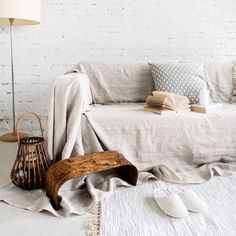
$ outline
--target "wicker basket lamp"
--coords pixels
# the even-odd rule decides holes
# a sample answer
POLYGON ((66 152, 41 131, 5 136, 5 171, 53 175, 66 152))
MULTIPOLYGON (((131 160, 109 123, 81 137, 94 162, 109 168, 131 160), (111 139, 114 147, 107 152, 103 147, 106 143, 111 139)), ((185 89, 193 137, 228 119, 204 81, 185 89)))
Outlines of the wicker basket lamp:
POLYGON ((24 113, 17 119, 16 126, 16 131, 18 135, 18 124, 23 115, 32 115, 36 117, 39 123, 41 132, 41 137, 28 137, 19 139, 19 134, 18 137, 18 150, 15 162, 11 171, 10 177, 13 183, 18 187, 24 189, 31 190, 40 188, 44 186, 44 177, 46 172, 50 165, 50 160, 46 150, 45 143, 43 135, 42 125, 39 117, 35 113, 30 112, 24 113))

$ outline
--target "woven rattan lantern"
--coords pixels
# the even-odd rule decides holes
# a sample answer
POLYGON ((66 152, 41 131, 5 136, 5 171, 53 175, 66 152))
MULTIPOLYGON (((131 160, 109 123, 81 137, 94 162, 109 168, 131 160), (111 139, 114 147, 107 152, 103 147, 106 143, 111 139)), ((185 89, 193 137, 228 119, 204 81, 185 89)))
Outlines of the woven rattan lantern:
POLYGON ((16 131, 18 135, 18 125, 18 124, 23 115, 29 115, 27 114, 33 115, 38 119, 40 127, 42 137, 28 137, 19 139, 19 135, 18 138, 18 150, 15 162, 11 171, 10 177, 13 183, 18 187, 24 189, 31 190, 40 188, 44 186, 44 177, 46 172, 50 165, 50 160, 47 152, 45 147, 45 143, 43 135, 42 125, 39 117, 34 113, 28 112, 30 113, 24 113, 17 119, 16 126, 16 131))

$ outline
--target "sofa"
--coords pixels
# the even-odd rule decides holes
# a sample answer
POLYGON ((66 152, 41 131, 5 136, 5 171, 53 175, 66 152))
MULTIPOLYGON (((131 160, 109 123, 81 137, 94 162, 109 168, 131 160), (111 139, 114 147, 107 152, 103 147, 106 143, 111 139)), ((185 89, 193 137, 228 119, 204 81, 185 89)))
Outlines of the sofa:
MULTIPOLYGON (((233 61, 212 61, 204 63, 204 70, 212 102, 223 103, 222 107, 205 114, 190 112, 175 114, 158 115, 143 109, 145 100, 155 89, 152 76, 147 63, 90 62, 81 62, 64 75, 55 80, 51 95, 51 106, 49 114, 49 130, 48 139, 50 156, 56 160, 107 150, 115 150, 122 154, 141 171, 153 170, 157 166, 162 167, 162 171, 175 176, 181 175, 182 180, 189 177, 189 166, 199 168, 200 173, 207 168, 211 169, 210 176, 214 171, 221 175, 221 171, 230 172, 235 171, 236 153, 236 106, 233 102, 234 81, 233 77, 234 65, 233 61)), ((198 177, 193 174, 192 181, 198 177)))

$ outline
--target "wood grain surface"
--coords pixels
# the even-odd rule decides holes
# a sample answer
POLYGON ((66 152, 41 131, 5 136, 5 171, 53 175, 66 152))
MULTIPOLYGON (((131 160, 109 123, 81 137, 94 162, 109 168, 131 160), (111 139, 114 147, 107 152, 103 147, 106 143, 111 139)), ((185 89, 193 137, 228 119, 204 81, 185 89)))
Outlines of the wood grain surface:
POLYGON ((47 195, 50 199, 52 204, 55 209, 60 209, 60 200, 58 196, 58 192, 61 186, 67 181, 74 178, 106 170, 117 169, 118 174, 120 178, 124 180, 133 185, 136 185, 138 174, 137 168, 134 166, 120 154, 114 151, 107 151, 105 152, 101 152, 89 154, 84 156, 72 157, 70 159, 64 160, 57 162, 50 167, 46 173, 45 181, 46 187, 46 191, 47 195))

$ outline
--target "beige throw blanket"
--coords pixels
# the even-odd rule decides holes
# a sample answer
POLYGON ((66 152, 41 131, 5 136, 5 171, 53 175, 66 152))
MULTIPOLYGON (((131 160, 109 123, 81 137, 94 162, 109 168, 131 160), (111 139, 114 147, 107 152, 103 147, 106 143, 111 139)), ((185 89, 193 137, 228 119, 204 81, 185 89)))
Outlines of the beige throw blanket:
MULTIPOLYGON (((236 106, 231 106, 226 109, 229 114, 225 120, 225 112, 217 113, 211 118, 218 122, 211 126, 211 119, 205 117, 201 118, 202 128, 214 134, 219 135, 217 127, 228 122, 224 138, 221 132, 217 139, 222 139, 221 155, 207 155, 207 139, 205 139, 204 150, 199 149, 203 154, 199 160, 184 142, 184 135, 176 133, 174 124, 184 125, 180 130, 188 135, 190 134, 183 118, 177 116, 159 117, 142 109, 143 104, 109 105, 100 110, 99 105, 92 106, 91 111, 87 111, 92 101, 88 76, 78 73, 72 73, 55 80, 53 85, 48 124, 48 150, 51 158, 55 160, 70 158, 70 156, 81 155, 90 151, 101 151, 105 148, 119 151, 140 170, 138 183, 146 182, 151 178, 178 183, 201 183, 211 178, 214 174, 221 175, 234 174, 236 170, 236 106), (172 136, 158 134, 163 128, 172 130, 172 136), (178 148, 180 152, 182 146, 189 152, 179 155, 178 148), (161 144, 158 152, 155 142, 161 144), (230 151, 228 156, 223 154, 226 150, 230 151), (179 143, 170 143, 174 140, 179 143)), ((114 171, 81 177, 65 183, 59 193, 62 197, 62 210, 54 212, 44 191, 38 190, 28 192, 21 190, 10 184, 0 188, 0 199, 12 205, 22 208, 38 211, 46 210, 57 216, 59 215, 82 214, 92 209, 98 201, 104 198, 117 186, 128 186, 128 184, 121 180, 114 171)), ((196 121, 193 114, 185 119, 196 121)), ((191 137, 187 137, 192 141, 191 137)))
POLYGON ((48 144, 48 149, 49 155, 52 159, 57 160, 69 158, 72 154, 74 148, 77 155, 83 155, 84 153, 83 148, 81 144, 81 115, 87 110, 89 110, 89 106, 92 102, 89 80, 85 74, 79 73, 72 73, 67 75, 59 77, 54 81, 51 92, 51 97, 48 120, 48 132, 47 136, 48 144))
POLYGON ((151 171, 158 178, 169 182, 182 183, 201 183, 211 178, 212 174, 225 175, 234 173, 236 169, 236 106, 228 104, 226 104, 221 108, 207 114, 188 112, 176 114, 168 114, 160 116, 154 113, 148 112, 143 109, 143 103, 129 103, 127 104, 93 105, 90 111, 85 113, 86 119, 83 115, 83 128, 82 130, 84 147, 86 152, 101 151, 104 147, 109 150, 115 150, 121 153, 141 171, 151 171))
MULTIPOLYGON (((236 174, 236 105, 227 105, 212 114, 189 113, 176 115, 160 116, 143 110, 143 104, 90 105, 90 112, 87 108, 92 102, 92 97, 89 86, 89 80, 86 75, 79 73, 70 73, 54 82, 48 126, 48 134, 49 152, 54 159, 63 159, 94 151, 101 151, 106 149, 119 151, 140 170, 139 183, 144 182, 151 178, 154 178, 176 183, 201 183, 209 179, 214 175, 236 174), (199 129, 205 130, 203 131, 199 137, 199 129), (155 141, 161 145, 155 145, 155 141), (224 125, 227 120, 227 126, 224 125)), ((81 179, 74 182, 71 188, 80 186, 85 181, 90 194, 89 203, 87 194, 86 200, 80 199, 83 209, 88 210, 97 201, 118 185, 125 184, 110 173, 103 173, 98 176, 104 180, 96 182, 96 177, 92 182, 90 177, 81 179), (112 185, 108 184, 112 178, 112 185)))
POLYGON ((235 173, 236 167, 236 106, 232 105, 225 105, 222 109, 209 114, 188 113, 176 115, 160 116, 144 111, 142 104, 133 104, 95 105, 91 106, 91 110, 82 115, 86 109, 92 102, 92 97, 89 85, 89 79, 85 74, 79 73, 71 73, 60 78, 54 82, 51 101, 51 106, 48 125, 48 144, 50 156, 56 159, 64 159, 72 156, 106 149, 119 151, 141 171, 152 170, 152 173, 159 178, 172 182, 193 183, 201 183, 210 178, 214 173, 221 175, 235 173), (83 116, 83 125, 81 126, 82 118, 83 116))

